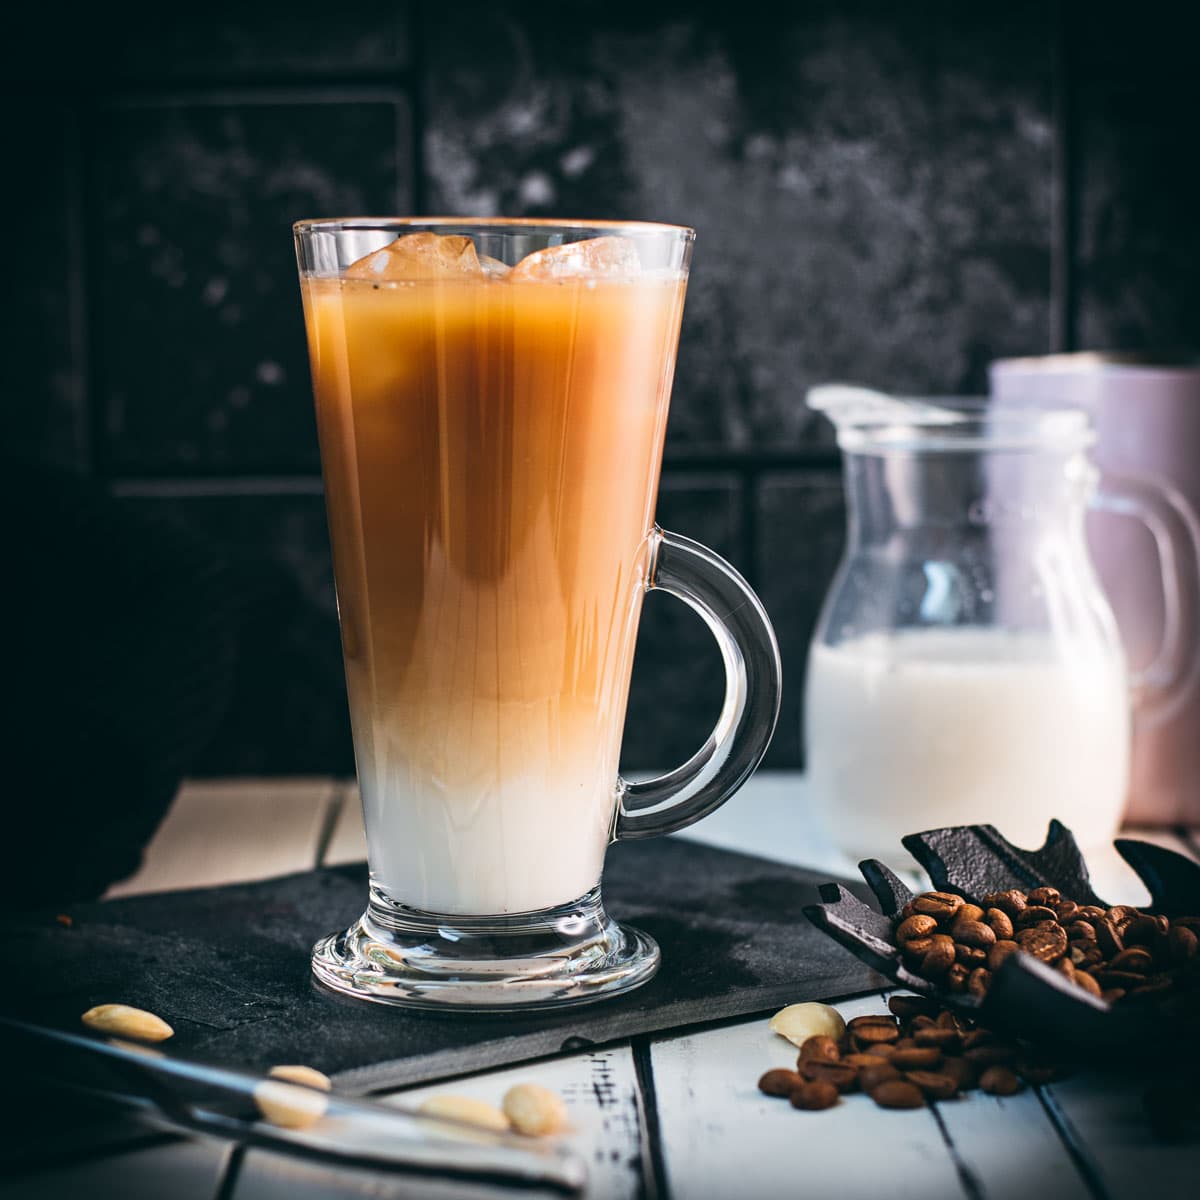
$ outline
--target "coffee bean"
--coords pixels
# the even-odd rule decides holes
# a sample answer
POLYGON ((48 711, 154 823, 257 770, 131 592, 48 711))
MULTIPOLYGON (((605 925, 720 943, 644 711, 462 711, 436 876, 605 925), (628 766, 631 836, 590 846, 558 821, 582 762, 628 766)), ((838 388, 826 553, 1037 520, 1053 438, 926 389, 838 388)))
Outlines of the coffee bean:
POLYGON ((886 1080, 876 1085, 869 1094, 879 1107, 896 1109, 913 1109, 925 1106, 925 1097, 917 1086, 905 1079, 886 1080))
POLYGON ((863 1050, 878 1044, 896 1042, 900 1036, 899 1026, 892 1017, 882 1015, 878 1017, 865 1017, 852 1019, 847 1025, 847 1032, 856 1049, 863 1050))
POLYGON ((1055 964, 1055 969, 1069 980, 1074 981, 1076 973, 1076 969, 1074 964, 1069 957, 1064 957, 1055 964))
POLYGON ((1076 915, 1079 919, 1091 920, 1097 918, 1105 916, 1106 912, 1104 908, 1094 905, 1081 905, 1076 915))
POLYGON ((853 1034, 867 1028, 881 1027, 896 1030, 900 1029, 897 1021, 892 1015, 881 1013, 856 1016, 846 1023, 847 1032, 853 1034))
POLYGON ((1061 902, 1062 896, 1058 889, 1048 886, 1041 886, 1027 891, 1027 900, 1030 905, 1037 905, 1052 906, 1061 902))
POLYGON ((1145 974, 1101 968, 1096 968, 1092 973, 1100 985, 1105 988, 1112 987, 1122 987, 1128 990, 1143 986, 1147 981, 1145 974))
POLYGON ((1175 923, 1167 936, 1167 943, 1171 960, 1176 963, 1185 963, 1195 959, 1200 949, 1200 938, 1194 930, 1180 923, 1175 923))
POLYGON ((844 1055, 841 1061, 859 1071, 873 1067, 888 1066, 888 1058, 871 1053, 854 1052, 844 1055))
POLYGON ((1011 889, 983 896, 983 905, 987 908, 995 908, 1005 913, 1011 920, 1015 920, 1028 904, 1025 894, 1015 889, 1011 889))
POLYGON ((1079 941, 1096 942, 1096 931, 1089 922, 1080 920, 1071 923, 1067 928, 1068 938, 1072 941, 1079 941))
POLYGON ((820 1080, 830 1083, 840 1092, 848 1092, 853 1090, 857 1083, 858 1070, 843 1062, 835 1062, 818 1059, 801 1060, 798 1068, 801 1075, 808 1080, 820 1080))
POLYGON ((1020 1079, 1013 1071, 1002 1065, 994 1065, 984 1071, 979 1080, 979 1086, 986 1093, 999 1096, 1006 1096, 1013 1095, 1021 1091, 1023 1086, 1020 1079))
POLYGON ((1131 906, 1123 905, 1118 905, 1107 910, 1107 917, 1119 931, 1123 931, 1132 921, 1141 915, 1137 909, 1131 906))
POLYGON ((938 1073, 946 1075, 954 1080, 959 1091, 964 1091, 970 1090, 977 1086, 979 1070, 977 1066, 965 1058, 955 1056, 945 1058, 943 1062, 938 1069, 938 1073))
POLYGON ((1001 909, 994 907, 986 910, 985 919, 993 931, 997 940, 1013 940, 1014 926, 1011 917, 1001 909))
POLYGON ((1054 963, 1067 952, 1067 939, 1065 931, 1057 926, 1053 929, 1024 929, 1018 934, 1017 941, 1021 950, 1044 962, 1054 963))
POLYGON ((1055 912, 1057 919, 1064 925, 1073 920, 1079 912, 1079 906, 1076 902, 1069 900, 1063 900, 1052 906, 1055 912))
POLYGON ((984 919, 985 911, 981 906, 968 902, 964 902, 960 907, 954 918, 954 923, 956 924, 961 921, 981 921, 984 919))
POLYGON ((864 1068, 860 1070, 858 1078, 859 1087, 865 1092, 869 1093, 881 1083, 889 1080, 902 1078, 901 1072, 888 1061, 881 1066, 864 1068))
POLYGON ((979 920, 971 920, 967 921, 957 920, 953 924, 951 935, 956 943, 981 949, 985 951, 995 944, 997 937, 995 932, 990 926, 979 920))
POLYGON ((1123 939, 1127 947, 1136 946, 1151 946, 1161 937, 1161 930, 1158 922, 1153 916, 1141 915, 1131 921, 1123 933, 1123 939))
POLYGON ((988 951, 959 943, 956 946, 956 959, 970 970, 980 966, 986 965, 988 957, 988 951))
POLYGON ((990 986, 991 980, 991 973, 986 967, 979 967, 971 972, 967 982, 967 992, 978 999, 982 999, 986 994, 990 986))
POLYGON ((884 1031, 867 1031, 864 1036, 855 1036, 850 1038, 850 1047, 852 1051, 857 1053, 874 1054, 878 1051, 888 1049, 892 1043, 876 1040, 886 1036, 884 1031))
POLYGON ((758 1082, 758 1089, 767 1095, 779 1097, 786 1096, 803 1085, 805 1081, 801 1075, 791 1070, 777 1068, 769 1070, 762 1075, 758 1082))
POLYGON ((933 1048, 945 1052, 960 1045, 961 1036, 957 1029, 950 1029, 934 1025, 930 1027, 917 1030, 913 1035, 918 1047, 923 1048, 933 1048))
POLYGON ((962 906, 964 902, 962 897, 952 893, 934 891, 923 894, 914 898, 912 905, 915 913, 932 916, 940 920, 954 917, 962 906))
POLYGON ((918 1016, 934 1017, 940 1007, 937 1002, 927 997, 910 994, 900 994, 889 997, 888 1008, 898 1019, 910 1021, 918 1016))
POLYGON ((956 962, 956 953, 955 944, 952 938, 942 933, 932 936, 930 948, 924 956, 921 963, 921 973, 927 977, 934 977, 944 974, 956 962))
POLYGON ((800 1046, 799 1055, 799 1060, 814 1059, 820 1059, 828 1061, 836 1061, 842 1057, 836 1041, 830 1036, 821 1034, 808 1037, 800 1046))
POLYGON ((1136 974, 1146 975, 1153 971, 1154 963, 1154 957, 1150 952, 1141 947, 1131 947, 1122 951, 1111 960, 1109 965, 1112 970, 1119 971, 1127 971, 1136 974))
POLYGON ((891 1056, 890 1065, 902 1071, 935 1068, 941 1064, 943 1056, 939 1048, 915 1046, 911 1048, 899 1049, 891 1056))
POLYGON ((1056 925, 1058 924, 1056 913, 1048 907, 1032 905, 1024 910, 1017 919, 1016 924, 1018 928, 1027 928, 1042 922, 1050 922, 1056 925))
POLYGON ((959 1088, 956 1079, 942 1072, 916 1070, 905 1073, 905 1078, 911 1083, 915 1084, 928 1099, 947 1100, 957 1095, 959 1088))
POLYGON ((1013 953, 1019 949, 1018 942, 1011 940, 998 940, 988 953, 987 967, 993 972, 997 971, 1004 961, 1013 953))
POLYGON ((896 930, 896 939, 902 945, 916 938, 929 937, 938 930, 938 923, 935 917, 922 914, 915 914, 900 924, 896 930))
POLYGON ((964 1051, 962 1056, 980 1068, 985 1068, 995 1065, 1009 1065, 1015 1060, 1016 1052, 1014 1046, 997 1042, 996 1043, 976 1045, 964 1051))
POLYGON ((1111 958, 1120 952, 1124 947, 1122 938, 1116 927, 1108 917, 1104 916, 1094 919, 1092 923, 1096 933, 1097 944, 1106 957, 1111 958))
POLYGON ((925 936, 912 939, 902 944, 900 948, 906 958, 919 963, 933 946, 933 936, 925 936))
POLYGON ((1126 990, 1122 988, 1108 988, 1101 991, 1101 999, 1109 1004, 1113 1004, 1123 999, 1126 995, 1126 990))
POLYGON ((945 985, 952 993, 962 993, 966 991, 970 972, 966 966, 960 963, 955 963, 946 974, 945 985))
POLYGON ((836 1104, 839 1098, 839 1089, 832 1083, 822 1080, 808 1080, 790 1094, 790 1102, 795 1109, 814 1111, 824 1110, 836 1104))
POLYGON ((1141 1001, 1156 998, 1171 990, 1174 982, 1170 975, 1163 974, 1140 980, 1136 985, 1128 987, 1126 994, 1128 1001, 1136 1000, 1141 1001))
POLYGON ((1095 977, 1085 971, 1077 971, 1073 980, 1081 989, 1098 998, 1101 998, 1101 988, 1095 977))

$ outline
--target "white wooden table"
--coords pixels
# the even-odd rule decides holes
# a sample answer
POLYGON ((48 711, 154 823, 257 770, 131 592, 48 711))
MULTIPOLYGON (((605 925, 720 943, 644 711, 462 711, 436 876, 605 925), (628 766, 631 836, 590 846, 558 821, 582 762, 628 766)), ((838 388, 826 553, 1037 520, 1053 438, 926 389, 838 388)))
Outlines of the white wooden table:
MULTIPOLYGON (((883 1112, 864 1097, 851 1097, 824 1113, 804 1113, 757 1093, 755 1081, 768 1067, 793 1065, 795 1050, 769 1032, 766 1015, 699 1030, 646 1038, 393 1094, 408 1103, 430 1092, 450 1090, 497 1103, 512 1081, 534 1079, 563 1093, 573 1121, 567 1140, 590 1164, 589 1200, 719 1200, 785 1196, 991 1200, 1114 1200, 1125 1197, 1194 1200, 1200 1195, 1200 1143, 1164 1146, 1150 1139, 1137 1091, 1100 1075, 1080 1076, 1004 1099, 978 1094, 915 1112, 883 1112)), ((331 780, 202 782, 185 786, 148 850, 142 870, 110 891, 113 896, 254 879, 364 858, 364 843, 354 787, 331 780)), ((0 1181, 0 1195, 18 1200, 64 1197, 193 1200, 330 1200, 334 1197, 491 1197, 511 1194, 327 1168, 203 1139, 148 1137, 143 1145, 74 1146, 67 1130, 52 1166, 0 1181)), ((802 775, 762 772, 730 804, 688 832, 697 840, 782 861, 853 873, 815 838, 806 820, 802 775)), ((1097 891, 1114 901, 1145 902, 1145 890, 1115 854, 1095 869, 1097 891)), ((1183 830, 1145 836, 1200 857, 1196 834, 1183 830)), ((884 1010, 885 994, 839 1004, 846 1016, 884 1010)))

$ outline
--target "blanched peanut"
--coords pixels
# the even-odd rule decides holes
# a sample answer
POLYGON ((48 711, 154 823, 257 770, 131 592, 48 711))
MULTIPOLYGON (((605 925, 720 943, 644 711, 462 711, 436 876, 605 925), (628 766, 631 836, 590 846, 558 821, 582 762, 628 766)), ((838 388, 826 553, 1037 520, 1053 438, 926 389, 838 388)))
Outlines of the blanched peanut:
POLYGON ((567 1124, 567 1108, 562 1098, 558 1093, 534 1083, 522 1083, 509 1088, 502 1101, 503 1111, 517 1132, 532 1136, 542 1136, 556 1133, 567 1124))
POLYGON ((82 1023, 89 1028, 121 1038, 150 1042, 158 1042, 173 1036, 174 1031, 169 1024, 153 1013, 121 1004, 101 1004, 90 1009, 81 1016, 82 1023))
POLYGON ((787 1006, 770 1019, 769 1028, 799 1048, 807 1038, 819 1035, 828 1036, 836 1042, 840 1040, 846 1030, 845 1022, 836 1009, 818 1002, 807 1002, 787 1006))
POLYGON ((254 1088, 254 1099, 263 1117, 272 1124, 291 1129, 306 1129, 315 1124, 326 1112, 329 1101, 323 1092, 314 1088, 275 1080, 265 1080, 254 1088))
POLYGON ((303 1065, 279 1065, 271 1068, 268 1073, 271 1077, 329 1092, 332 1088, 332 1082, 325 1074, 313 1068, 303 1065))

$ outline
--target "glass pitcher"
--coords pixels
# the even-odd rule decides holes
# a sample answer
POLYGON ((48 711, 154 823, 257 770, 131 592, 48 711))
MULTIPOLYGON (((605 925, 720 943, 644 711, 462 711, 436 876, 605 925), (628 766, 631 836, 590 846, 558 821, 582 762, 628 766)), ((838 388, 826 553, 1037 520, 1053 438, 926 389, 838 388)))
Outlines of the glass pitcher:
MULTIPOLYGON (((1113 504, 1155 525, 1152 496, 1098 497, 1096 472, 1086 456, 1093 437, 1087 413, 1078 409, 994 409, 984 400, 906 400, 855 388, 827 387, 810 391, 807 403, 833 420, 844 457, 848 542, 811 643, 806 684, 805 729, 811 800, 833 844, 855 857, 903 858, 900 838, 906 833, 955 824, 990 822, 1018 846, 1037 847, 1055 816, 1086 846, 1108 842, 1120 822, 1128 779, 1131 685, 1114 619, 1087 554, 1083 522, 1090 503, 1113 504)), ((1160 555, 1166 594, 1179 594, 1170 554, 1160 555)))

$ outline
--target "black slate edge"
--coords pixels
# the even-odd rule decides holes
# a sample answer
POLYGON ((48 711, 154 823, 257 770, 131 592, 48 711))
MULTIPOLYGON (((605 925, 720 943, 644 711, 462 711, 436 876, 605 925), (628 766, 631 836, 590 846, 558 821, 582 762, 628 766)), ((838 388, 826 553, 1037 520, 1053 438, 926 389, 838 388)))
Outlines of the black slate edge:
MULTIPOLYGON (((588 1049, 606 1046, 630 1038, 628 1017, 621 1012, 586 1023, 587 1034, 571 1034, 559 1029, 440 1052, 414 1060, 397 1059, 333 1074, 341 1094, 356 1096, 421 1083, 432 1082, 523 1062, 577 1053, 585 1042, 588 1049)), ((741 994, 735 1002, 684 1002, 668 1004, 655 1010, 655 1015, 639 1023, 637 1036, 669 1032, 675 1035, 734 1018, 747 1020, 770 1015, 785 1005, 810 1000, 833 1002, 882 990, 889 981, 873 974, 869 986, 845 994, 831 994, 829 987, 838 985, 839 976, 809 976, 799 983, 775 986, 741 994)))

